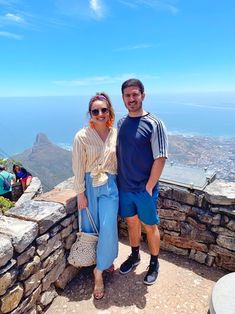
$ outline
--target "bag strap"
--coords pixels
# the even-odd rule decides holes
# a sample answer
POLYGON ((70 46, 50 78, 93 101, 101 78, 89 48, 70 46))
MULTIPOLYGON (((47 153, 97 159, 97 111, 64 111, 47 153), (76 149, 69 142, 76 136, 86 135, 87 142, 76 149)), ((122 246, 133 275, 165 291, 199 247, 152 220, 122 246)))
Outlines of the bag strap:
MULTIPOLYGON (((94 232, 98 234, 98 230, 91 214, 90 210, 87 207, 86 210, 88 218, 89 221, 94 232)), ((79 208, 78 212, 79 210, 79 232, 82 232, 82 218, 81 211, 79 208)))

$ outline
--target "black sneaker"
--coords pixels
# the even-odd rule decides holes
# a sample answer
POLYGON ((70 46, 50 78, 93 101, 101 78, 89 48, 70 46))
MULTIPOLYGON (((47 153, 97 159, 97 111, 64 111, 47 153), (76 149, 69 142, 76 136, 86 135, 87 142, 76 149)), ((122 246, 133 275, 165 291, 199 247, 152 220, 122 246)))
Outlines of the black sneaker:
POLYGON ((133 258, 132 253, 127 259, 126 261, 121 264, 119 271, 121 274, 125 274, 129 273, 132 269, 140 263, 140 258, 139 254, 137 258, 133 258))
POLYGON ((155 263, 150 263, 149 268, 148 266, 148 271, 145 277, 144 278, 144 284, 149 285, 150 285, 154 284, 158 276, 159 266, 159 262, 155 263))

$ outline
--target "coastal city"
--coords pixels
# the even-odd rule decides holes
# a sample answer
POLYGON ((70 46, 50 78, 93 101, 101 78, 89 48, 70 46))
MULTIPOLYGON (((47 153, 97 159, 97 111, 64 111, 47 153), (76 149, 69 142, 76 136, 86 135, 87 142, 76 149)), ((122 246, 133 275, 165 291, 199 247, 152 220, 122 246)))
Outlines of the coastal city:
POLYGON ((216 172, 216 179, 222 179, 228 181, 235 182, 235 137, 226 138, 224 137, 202 137, 197 136, 187 137, 180 135, 169 135, 169 162, 180 165, 186 165, 192 167, 207 168, 208 170, 212 170, 216 172))

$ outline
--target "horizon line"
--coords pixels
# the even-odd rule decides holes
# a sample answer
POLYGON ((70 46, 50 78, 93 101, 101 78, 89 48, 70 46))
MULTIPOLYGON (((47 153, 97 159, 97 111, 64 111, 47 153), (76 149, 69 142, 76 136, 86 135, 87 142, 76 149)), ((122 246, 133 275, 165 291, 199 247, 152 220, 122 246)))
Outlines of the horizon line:
MULTIPOLYGON (((235 90, 213 90, 203 91, 197 90, 199 91, 170 91, 148 92, 147 90, 146 95, 146 96, 150 96, 152 95, 156 96, 157 95, 161 95, 190 94, 207 94, 226 93, 235 93, 235 90)), ((36 98, 55 97, 74 97, 89 96, 89 97, 94 93, 87 93, 85 94, 68 94, 60 95, 56 94, 46 95, 15 95, 11 96, 9 95, 1 96, 0 94, 0 98, 36 98)), ((111 93, 108 95, 115 96, 121 96, 121 92, 119 93, 111 93)))

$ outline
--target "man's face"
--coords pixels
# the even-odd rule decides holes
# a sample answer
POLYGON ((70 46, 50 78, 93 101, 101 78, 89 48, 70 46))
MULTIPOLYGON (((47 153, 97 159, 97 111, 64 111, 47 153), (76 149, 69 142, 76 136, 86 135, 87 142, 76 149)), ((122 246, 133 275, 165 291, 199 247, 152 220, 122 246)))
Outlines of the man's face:
POLYGON ((142 95, 138 87, 134 86, 132 86, 124 89, 122 97, 125 105, 129 112, 135 115, 137 115, 140 113, 142 113, 142 101, 144 100, 145 94, 143 93, 142 95))

